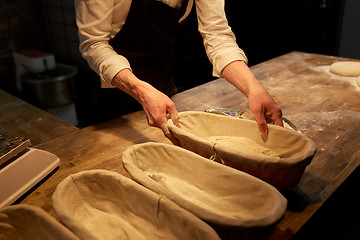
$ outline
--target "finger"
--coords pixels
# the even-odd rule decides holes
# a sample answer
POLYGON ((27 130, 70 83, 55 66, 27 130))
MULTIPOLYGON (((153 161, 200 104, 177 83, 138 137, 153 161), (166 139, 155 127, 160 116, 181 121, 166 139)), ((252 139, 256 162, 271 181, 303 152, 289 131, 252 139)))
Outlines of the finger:
POLYGON ((179 114, 178 116, 177 112, 174 114, 175 113, 171 114, 170 115, 171 119, 173 122, 175 126, 180 127, 179 118, 179 114))
POLYGON ((169 136, 170 134, 170 132, 167 126, 166 122, 160 125, 160 128, 163 132, 165 136, 169 136))
POLYGON ((282 118, 278 118, 274 120, 275 125, 277 125, 283 127, 283 123, 282 118))
POLYGON ((267 134, 267 123, 266 121, 264 112, 263 111, 261 112, 254 112, 254 116, 255 116, 258 128, 259 131, 262 136, 268 135, 267 134))
POLYGON ((279 126, 283 127, 282 111, 280 109, 279 111, 273 114, 272 116, 272 120, 274 124, 279 126))
POLYGON ((164 116, 163 114, 152 115, 147 109, 144 109, 147 119, 148 125, 153 127, 157 127, 163 130, 164 129, 166 131, 164 127, 165 125, 166 127, 167 119, 168 115, 164 116))
POLYGON ((257 124, 258 128, 259 131, 262 136, 266 136, 268 131, 267 130, 267 125, 265 121, 257 120, 257 124))
POLYGON ((162 124, 161 127, 160 127, 163 132, 165 137, 169 139, 174 145, 179 146, 180 146, 180 142, 171 134, 166 124, 162 124))
POLYGON ((168 112, 170 116, 171 120, 172 120, 175 126, 180 127, 179 121, 179 117, 178 113, 175 108, 176 107, 169 107, 168 112))

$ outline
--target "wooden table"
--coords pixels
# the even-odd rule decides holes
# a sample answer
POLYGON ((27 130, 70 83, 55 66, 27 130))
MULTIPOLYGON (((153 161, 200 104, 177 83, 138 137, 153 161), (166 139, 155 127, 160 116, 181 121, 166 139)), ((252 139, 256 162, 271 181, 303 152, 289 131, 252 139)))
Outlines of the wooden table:
MULTIPOLYGON (((278 223, 270 239, 289 239, 299 230, 357 167, 360 163, 360 89, 356 84, 356 79, 336 76, 328 72, 329 64, 343 59, 335 57, 297 52, 293 52, 273 59, 252 67, 253 72, 279 104, 282 108, 284 117, 290 120, 305 134, 312 138, 317 144, 318 150, 312 162, 307 168, 297 188, 284 194, 288 200, 288 209, 282 221, 278 223)), ((22 202, 40 207, 58 219, 52 208, 51 197, 58 183, 70 174, 90 169, 107 169, 129 176, 122 166, 121 157, 123 152, 131 145, 150 141, 171 143, 162 134, 160 130, 147 126, 144 114, 140 111, 76 131, 40 144, 35 147, 55 153, 61 160, 60 168, 49 178, 24 198, 22 202)), ((178 111, 195 110, 203 111, 208 107, 238 109, 247 107, 247 99, 231 85, 223 79, 219 79, 178 94, 172 98, 176 104, 178 111)))
POLYGON ((0 134, 5 133, 10 136, 19 136, 29 138, 33 146, 43 143, 78 130, 75 126, 63 121, 44 111, 11 95, 0 89, 0 134))

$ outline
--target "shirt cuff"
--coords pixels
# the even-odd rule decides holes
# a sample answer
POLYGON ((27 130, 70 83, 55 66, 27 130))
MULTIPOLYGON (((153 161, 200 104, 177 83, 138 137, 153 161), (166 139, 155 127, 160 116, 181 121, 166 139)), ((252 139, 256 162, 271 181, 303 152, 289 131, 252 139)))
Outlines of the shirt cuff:
POLYGON ((217 77, 221 77, 221 73, 226 66, 235 61, 244 61, 247 65, 248 61, 248 60, 244 52, 240 49, 237 50, 239 51, 234 51, 232 50, 234 49, 223 52, 222 56, 213 67, 213 76, 217 77))
POLYGON ((126 58, 120 55, 118 55, 110 57, 103 62, 101 67, 100 68, 100 73, 101 87, 104 88, 116 88, 111 83, 112 80, 118 72, 124 69, 131 69, 130 64, 126 58))

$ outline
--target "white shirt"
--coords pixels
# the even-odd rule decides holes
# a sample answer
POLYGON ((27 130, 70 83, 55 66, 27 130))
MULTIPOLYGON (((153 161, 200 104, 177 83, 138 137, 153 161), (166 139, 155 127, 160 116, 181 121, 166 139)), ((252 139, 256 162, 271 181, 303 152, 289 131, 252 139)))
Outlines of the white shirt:
MULTIPOLYGON (((82 55, 92 69, 100 76, 102 88, 112 88, 111 81, 118 72, 126 68, 132 69, 126 57, 117 54, 109 44, 109 42, 121 29, 124 25, 131 5, 132 0, 75 0, 76 12, 76 20, 79 31, 78 31, 80 42, 79 48, 82 55)), ((186 12, 180 21, 184 19, 189 13, 195 1, 199 31, 203 38, 206 52, 209 59, 213 66, 213 75, 217 77, 221 77, 221 73, 224 68, 233 61, 240 60, 247 62, 247 59, 244 53, 238 46, 236 42, 235 36, 228 24, 224 10, 224 0, 189 0, 186 12)), ((159 0, 173 7, 177 5, 180 0, 159 0)))

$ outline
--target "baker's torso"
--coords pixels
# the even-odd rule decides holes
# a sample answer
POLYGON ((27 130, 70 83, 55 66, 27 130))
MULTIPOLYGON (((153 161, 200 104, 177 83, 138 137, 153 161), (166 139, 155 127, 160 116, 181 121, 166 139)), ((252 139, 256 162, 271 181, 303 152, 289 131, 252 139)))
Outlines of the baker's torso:
POLYGON ((188 0, 181 0, 168 2, 165 0, 160 1, 154 0, 132 0, 131 6, 125 24, 121 29, 109 43, 117 53, 127 58, 134 73, 138 78, 151 84, 156 88, 168 95, 175 94, 175 85, 172 79, 172 42, 178 26, 179 20, 185 13, 188 2, 188 0))

